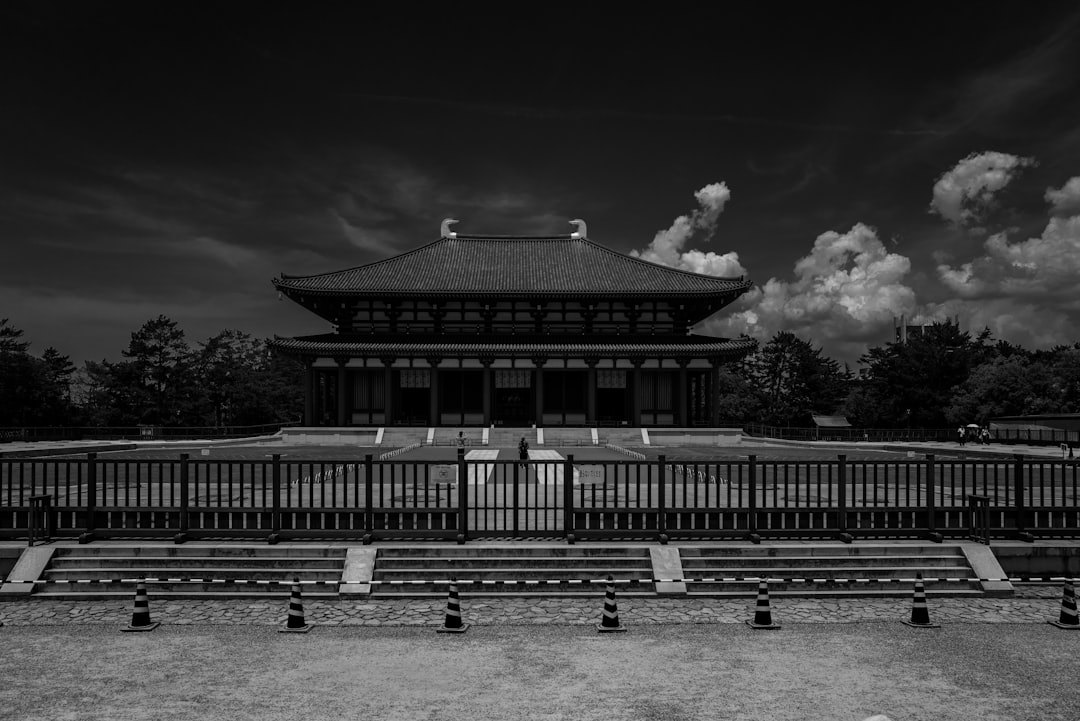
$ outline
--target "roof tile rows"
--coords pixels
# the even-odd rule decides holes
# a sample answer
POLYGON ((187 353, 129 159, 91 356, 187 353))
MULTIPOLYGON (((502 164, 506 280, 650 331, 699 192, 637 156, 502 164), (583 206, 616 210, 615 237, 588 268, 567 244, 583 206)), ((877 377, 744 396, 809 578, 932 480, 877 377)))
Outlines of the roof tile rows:
POLYGON ((642 260, 609 249, 586 239, 567 236, 520 238, 474 236, 459 236, 452 238, 443 238, 407 253, 347 270, 307 276, 282 276, 274 281, 275 287, 285 292, 339 294, 500 294, 504 295, 585 294, 643 294, 738 295, 751 287, 750 281, 742 278, 721 278, 682 271, 642 260))

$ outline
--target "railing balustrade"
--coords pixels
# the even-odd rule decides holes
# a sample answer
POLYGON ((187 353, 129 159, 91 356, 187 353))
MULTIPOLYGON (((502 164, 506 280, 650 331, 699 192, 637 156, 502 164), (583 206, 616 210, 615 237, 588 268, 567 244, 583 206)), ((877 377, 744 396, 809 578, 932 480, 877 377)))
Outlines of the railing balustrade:
POLYGON ((41 496, 49 496, 48 535, 89 541, 98 538, 257 538, 275 542, 284 538, 392 539, 421 538, 464 541, 471 538, 674 539, 746 539, 802 537, 876 538, 965 537, 973 533, 973 497, 978 498, 978 534, 988 539, 1080 535, 1080 462, 1067 459, 946 459, 852 460, 843 455, 829 461, 748 459, 717 461, 667 459, 573 460, 466 460, 462 451, 454 461, 380 460, 294 460, 274 453, 258 460, 226 460, 196 456, 126 459, 102 458, 93 453, 74 459, 0 459, 0 537, 33 539, 42 532, 41 496))

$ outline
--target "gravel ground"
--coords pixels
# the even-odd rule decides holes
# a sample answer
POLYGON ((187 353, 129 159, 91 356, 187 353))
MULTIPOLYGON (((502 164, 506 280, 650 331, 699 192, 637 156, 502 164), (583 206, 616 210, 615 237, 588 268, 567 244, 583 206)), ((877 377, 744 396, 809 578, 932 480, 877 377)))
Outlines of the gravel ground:
POLYGON ((779 631, 754 631, 744 624, 705 624, 631 627, 625 634, 602 634, 583 626, 474 626, 462 635, 438 634, 431 627, 316 627, 308 634, 283 634, 263 626, 165 626, 147 634, 126 634, 105 626, 7 626, 0 630, 0 719, 197 719, 241 721, 248 719, 574 719, 639 719, 665 721, 708 719, 859 721, 877 713, 894 720, 1075 721, 1080 717, 1080 689, 1076 672, 1080 635, 1042 624, 958 624, 937 629, 913 629, 894 621, 844 624, 788 623, 779 631))

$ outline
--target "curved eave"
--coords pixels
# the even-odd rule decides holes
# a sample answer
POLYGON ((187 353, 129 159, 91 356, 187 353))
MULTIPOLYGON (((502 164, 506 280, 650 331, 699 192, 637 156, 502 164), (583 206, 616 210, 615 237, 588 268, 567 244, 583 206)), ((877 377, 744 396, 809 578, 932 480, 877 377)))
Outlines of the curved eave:
POLYGON ((618 357, 740 357, 756 348, 755 341, 740 339, 718 339, 714 342, 681 343, 677 342, 659 343, 561 343, 555 342, 487 343, 373 341, 369 342, 295 338, 276 338, 269 344, 274 348, 285 353, 298 355, 361 356, 426 356, 445 357, 478 356, 486 357, 497 356, 531 357, 539 354, 554 356, 568 355, 618 357))
POLYGON ((561 298, 624 299, 628 297, 655 298, 713 299, 731 296, 738 297, 752 288, 754 284, 748 279, 728 281, 731 287, 705 290, 629 290, 625 291, 549 290, 515 291, 491 290, 477 290, 463 291, 459 290, 373 289, 329 289, 290 284, 283 278, 274 278, 272 282, 275 289, 293 299, 300 297, 398 298, 432 297, 443 299, 485 299, 530 300, 538 298, 561 298))

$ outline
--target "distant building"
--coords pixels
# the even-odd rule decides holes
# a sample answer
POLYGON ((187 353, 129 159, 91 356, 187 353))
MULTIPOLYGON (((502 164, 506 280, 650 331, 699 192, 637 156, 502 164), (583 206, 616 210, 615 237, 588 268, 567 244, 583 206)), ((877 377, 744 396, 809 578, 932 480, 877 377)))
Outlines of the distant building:
POLYGON ((274 339, 272 347, 302 360, 306 368, 304 421, 313 426, 408 425, 447 426, 471 425, 538 426, 591 425, 669 426, 717 425, 716 375, 724 364, 739 360, 755 348, 754 341, 692 334, 690 328, 723 308, 753 287, 750 279, 713 277, 674 269, 625 255, 588 240, 581 220, 576 233, 541 237, 467 235, 451 232, 446 221, 440 239, 406 253, 355 268, 310 276, 282 276, 273 281, 277 291, 335 326, 330 334, 274 339))
MULTIPOLYGON (((908 323, 904 314, 894 318, 894 342, 900 344, 906 344, 909 338, 920 337, 924 334, 925 329, 940 321, 925 322, 920 324, 908 323)), ((946 318, 944 322, 959 327, 959 321, 958 316, 951 318, 946 318)))

